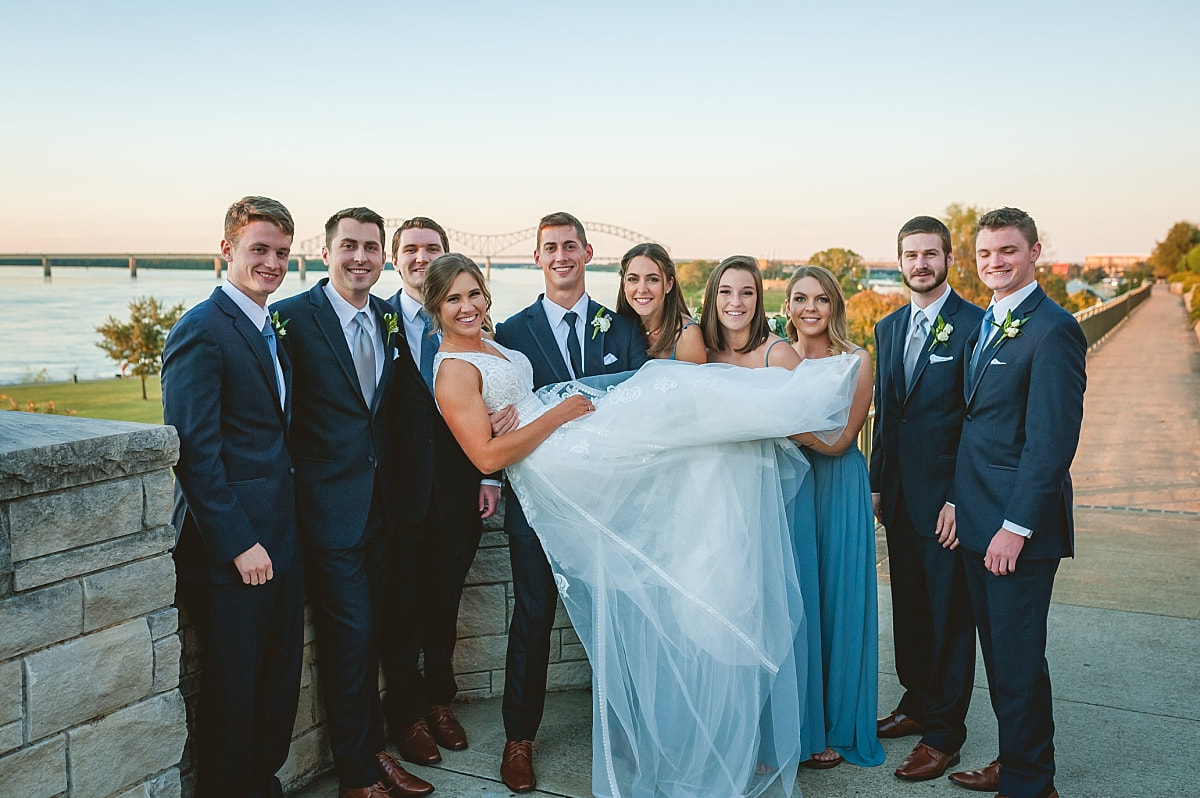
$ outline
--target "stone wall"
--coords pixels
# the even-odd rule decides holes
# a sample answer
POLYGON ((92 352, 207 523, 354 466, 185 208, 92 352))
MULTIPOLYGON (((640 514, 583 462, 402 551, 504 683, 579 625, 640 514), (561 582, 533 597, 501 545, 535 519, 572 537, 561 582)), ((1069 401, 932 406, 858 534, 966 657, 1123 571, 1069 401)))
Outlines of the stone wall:
POLYGON ((170 553, 171 467, 179 453, 174 429, 146 425, 0 411, 0 794, 33 798, 68 795, 79 798, 172 798, 182 793, 178 765, 186 742, 185 708, 178 684, 181 648, 173 602, 175 579, 170 553))

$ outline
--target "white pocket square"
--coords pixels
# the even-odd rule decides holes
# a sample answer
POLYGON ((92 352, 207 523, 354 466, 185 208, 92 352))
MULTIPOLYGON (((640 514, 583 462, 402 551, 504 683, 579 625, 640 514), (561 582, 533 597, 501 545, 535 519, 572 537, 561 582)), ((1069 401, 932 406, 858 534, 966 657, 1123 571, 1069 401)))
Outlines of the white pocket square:
POLYGON ((400 353, 398 349, 394 349, 393 352, 393 360, 397 359, 400 357, 400 353))
POLYGON ((953 356, 940 356, 936 354, 930 354, 929 361, 930 363, 934 363, 949 362, 955 359, 953 356))
POLYGON ((617 357, 611 353, 609 353, 604 356, 603 363, 605 365, 611 365, 617 361, 617 357))
POLYGON ((998 359, 999 358, 994 358, 990 361, 990 365, 998 365, 1000 366, 1007 365, 1007 363, 998 359))

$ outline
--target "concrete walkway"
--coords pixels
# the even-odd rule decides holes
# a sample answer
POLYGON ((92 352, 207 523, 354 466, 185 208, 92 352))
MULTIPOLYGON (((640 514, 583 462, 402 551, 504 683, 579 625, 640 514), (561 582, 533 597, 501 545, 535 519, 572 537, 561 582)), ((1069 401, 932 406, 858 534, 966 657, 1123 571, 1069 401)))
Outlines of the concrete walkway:
MULTIPOLYGON (((1151 297, 1089 357, 1083 436, 1072 472, 1076 490, 1077 558, 1062 563, 1050 616, 1049 659, 1054 687, 1058 774, 1055 782, 1063 798, 1184 796, 1200 792, 1200 579, 1200 353, 1180 298, 1156 286, 1151 297)), ((542 788, 532 796, 590 796, 590 693, 551 694, 535 760, 542 788)), ((511 795, 497 777, 503 741, 499 699, 462 705, 457 709, 472 738, 470 750, 447 754, 439 768, 411 768, 437 786, 434 796, 492 798, 511 795)), ((944 779, 918 784, 903 783, 891 775, 917 739, 883 740, 887 763, 871 770, 845 765, 829 771, 802 771, 797 782, 805 796, 910 796, 924 798, 973 796, 944 779)), ((998 743, 980 656, 962 767, 983 767, 994 757, 998 743)), ((880 533, 880 710, 886 712, 898 699, 891 639, 886 550, 880 533)), ((336 796, 336 780, 328 775, 297 794, 303 798, 336 796)))

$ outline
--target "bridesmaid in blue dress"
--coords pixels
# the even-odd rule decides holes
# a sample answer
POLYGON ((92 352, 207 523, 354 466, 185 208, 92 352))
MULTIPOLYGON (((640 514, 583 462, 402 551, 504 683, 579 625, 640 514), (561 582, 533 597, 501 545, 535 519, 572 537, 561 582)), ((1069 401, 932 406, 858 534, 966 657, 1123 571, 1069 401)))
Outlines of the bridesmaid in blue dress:
MULTIPOLYGON (((708 349, 709 362, 727 363, 748 368, 780 367, 794 370, 801 359, 785 340, 771 333, 765 312, 762 279, 755 258, 734 255, 718 265, 708 280, 701 323, 708 349)), ((793 548, 805 617, 797 620, 798 628, 795 644, 796 669, 802 710, 800 748, 805 761, 819 761, 807 758, 826 751, 823 676, 816 536, 815 491, 813 473, 810 469, 798 484, 785 486, 793 548)), ((831 767, 841 761, 839 756, 832 764, 817 767, 831 767)))
POLYGON ((844 759, 858 766, 874 766, 884 762, 884 753, 876 735, 878 671, 877 585, 873 517, 867 465, 856 439, 866 420, 873 394, 873 373, 870 355, 848 339, 844 297, 836 277, 824 268, 811 266, 799 268, 787 285, 787 331, 801 360, 848 354, 858 357, 861 362, 848 423, 839 440, 828 445, 809 433, 795 438, 807 448, 815 482, 818 567, 823 665, 826 750, 808 761, 808 767, 832 767, 844 759))
POLYGON ((675 265, 664 248, 657 243, 642 243, 631 248, 621 260, 620 273, 621 286, 617 298, 617 312, 639 322, 647 338, 649 358, 687 361, 700 364, 706 362, 704 340, 699 327, 692 318, 677 281, 675 265))

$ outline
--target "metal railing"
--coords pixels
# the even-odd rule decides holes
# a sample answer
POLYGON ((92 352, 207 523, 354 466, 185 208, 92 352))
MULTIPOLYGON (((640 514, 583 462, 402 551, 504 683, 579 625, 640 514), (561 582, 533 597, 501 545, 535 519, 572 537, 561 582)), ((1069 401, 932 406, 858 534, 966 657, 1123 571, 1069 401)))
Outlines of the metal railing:
POLYGON ((1144 283, 1141 287, 1089 308, 1077 312, 1073 315, 1079 322, 1085 335, 1089 349, 1105 338, 1124 319, 1148 297, 1153 283, 1144 283))

